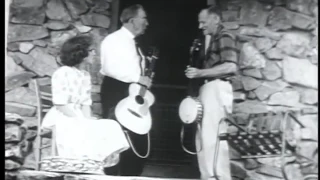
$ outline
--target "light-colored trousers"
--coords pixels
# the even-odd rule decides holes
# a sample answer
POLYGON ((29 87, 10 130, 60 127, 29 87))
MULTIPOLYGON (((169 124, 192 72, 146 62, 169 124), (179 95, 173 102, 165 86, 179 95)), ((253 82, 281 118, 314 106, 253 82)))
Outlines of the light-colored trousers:
MULTIPOLYGON (((198 160, 199 168, 201 175, 201 179, 207 179, 211 177, 216 176, 213 171, 214 165, 214 157, 216 141, 217 134, 219 121, 226 116, 225 109, 228 113, 232 113, 233 94, 232 87, 230 83, 225 81, 218 80, 214 80, 209 82, 205 84, 200 88, 199 97, 204 107, 204 112, 202 122, 202 130, 197 132, 196 137, 196 144, 197 150, 201 150, 198 154, 198 160)), ((221 141, 219 150, 217 166, 217 173, 220 180, 231 180, 230 166, 229 153, 229 149, 226 141, 221 141)), ((220 127, 219 133, 226 132, 227 126, 224 122, 220 127)))

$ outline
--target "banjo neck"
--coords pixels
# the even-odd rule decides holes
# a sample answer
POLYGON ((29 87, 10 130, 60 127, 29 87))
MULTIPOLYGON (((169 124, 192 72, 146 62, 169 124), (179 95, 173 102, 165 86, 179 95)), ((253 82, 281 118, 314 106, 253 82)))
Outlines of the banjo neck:
MULTIPOLYGON (((202 45, 201 40, 200 38, 196 38, 193 42, 191 47, 190 48, 189 66, 192 67, 200 68, 201 64, 199 56, 200 50, 202 45)), ((190 79, 188 85, 187 92, 188 96, 190 96, 194 97, 198 95, 198 90, 202 83, 201 79, 190 79)))

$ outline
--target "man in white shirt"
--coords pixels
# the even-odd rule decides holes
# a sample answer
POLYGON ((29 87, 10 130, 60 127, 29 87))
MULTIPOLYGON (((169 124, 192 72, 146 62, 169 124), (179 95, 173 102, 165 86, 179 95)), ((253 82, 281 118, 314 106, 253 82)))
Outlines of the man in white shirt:
MULTIPOLYGON (((144 8, 140 5, 134 5, 124 9, 120 16, 120 20, 123 25, 120 29, 107 36, 101 43, 101 68, 100 72, 104 77, 101 89, 101 98, 103 113, 103 118, 107 118, 116 119, 114 115, 114 108, 120 100, 128 96, 128 88, 131 83, 138 83, 150 87, 151 83, 151 79, 142 73, 145 66, 145 58, 140 49, 136 46, 135 37, 143 35, 148 25, 147 16, 144 8)), ((119 166, 121 176, 137 176, 142 173, 143 165, 143 160, 135 155, 131 149, 130 149, 121 154, 119 166)), ((142 137, 136 134, 129 132, 135 148, 141 153, 145 153, 146 145, 145 135, 142 137)))

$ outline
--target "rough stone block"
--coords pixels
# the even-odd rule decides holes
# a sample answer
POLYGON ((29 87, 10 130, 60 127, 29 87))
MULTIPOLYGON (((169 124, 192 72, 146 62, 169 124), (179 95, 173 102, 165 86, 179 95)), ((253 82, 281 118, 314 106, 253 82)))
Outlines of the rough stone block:
POLYGON ((23 158, 22 153, 21 147, 20 145, 16 145, 14 146, 10 146, 12 147, 5 148, 5 158, 11 158, 23 160, 21 159, 23 158))
POLYGON ((44 5, 44 1, 42 0, 34 0, 30 1, 20 0, 15 0, 11 2, 13 3, 13 4, 20 7, 42 7, 44 5))
POLYGON ((282 72, 280 68, 277 64, 276 62, 266 61, 266 66, 262 69, 262 73, 265 78, 266 79, 271 81, 281 78, 282 74, 282 72))
POLYGON ((272 31, 272 30, 265 27, 261 27, 261 28, 245 26, 240 28, 239 33, 241 35, 245 35, 259 37, 267 37, 274 40, 280 40, 282 35, 280 33, 272 31))
POLYGON ((260 70, 261 69, 246 69, 242 71, 242 73, 243 75, 259 79, 263 78, 262 74, 260 70))
POLYGON ((295 31, 293 32, 289 32, 284 34, 280 41, 277 43, 276 47, 281 50, 284 54, 286 54, 290 56, 301 58, 305 58, 310 50, 309 51, 310 47, 311 38, 310 34, 299 31, 295 31))
POLYGON ((33 42, 32 43, 36 46, 42 47, 46 47, 47 46, 47 42, 44 40, 33 40, 33 42))
POLYGON ((24 104, 37 107, 37 101, 35 92, 29 89, 30 88, 23 87, 19 87, 10 91, 5 94, 6 102, 14 102, 22 104, 24 104))
POLYGON ((31 106, 17 103, 11 102, 6 102, 5 105, 5 110, 6 112, 18 114, 22 116, 26 116, 30 117, 34 116, 36 111, 36 107, 31 106))
POLYGON ((261 85, 262 84, 259 80, 255 80, 257 79, 251 77, 243 76, 241 79, 243 86, 246 91, 250 91, 255 89, 261 85))
POLYGON ((274 94, 274 93, 282 91, 285 87, 289 86, 288 84, 281 80, 278 80, 274 81, 267 81, 263 82, 261 86, 254 90, 254 93, 257 95, 258 99, 262 101, 267 99, 270 95, 274 94))
POLYGON ((41 25, 44 23, 45 19, 45 15, 44 8, 40 7, 23 7, 12 4, 10 10, 10 22, 17 24, 39 25, 41 25))
POLYGON ((8 28, 8 42, 26 41, 30 40, 34 40, 41 39, 47 37, 48 37, 49 34, 47 29, 45 27, 39 26, 29 25, 25 25, 11 24, 8 28))
POLYGON ((301 93, 301 100, 299 100, 303 103, 313 105, 318 103, 318 91, 310 89, 308 89, 302 92, 301 93))
POLYGON ((257 49, 261 52, 265 52, 271 49, 276 43, 276 41, 274 40, 272 40, 268 38, 258 38, 254 43, 255 47, 257 47, 257 49))
POLYGON ((238 22, 234 21, 236 22, 223 22, 223 25, 226 29, 233 30, 239 29, 240 26, 239 26, 238 22))
POLYGON ((26 53, 27 54, 34 48, 34 44, 27 42, 23 42, 19 44, 19 49, 22 53, 26 53))
POLYGON ((8 160, 10 159, 6 160, 5 161, 5 170, 16 170, 20 168, 22 166, 20 164, 12 160, 8 160))
POLYGON ((50 34, 51 38, 51 42, 50 46, 55 47, 61 47, 64 42, 68 39, 77 35, 77 30, 75 29, 71 29, 73 30, 65 31, 52 31, 50 34))
POLYGON ((104 15, 92 13, 90 14, 82 15, 81 18, 81 20, 84 25, 97 27, 108 28, 109 28, 110 24, 110 18, 104 15))
POLYGON ((292 12, 282 7, 276 7, 270 12, 268 20, 268 25, 270 25, 272 29, 276 31, 281 30, 286 30, 291 28, 292 26, 291 18, 292 12))
POLYGON ((255 25, 261 27, 265 26, 267 21, 268 16, 268 12, 264 9, 262 4, 257 1, 251 0, 247 0, 249 1, 243 1, 242 7, 240 13, 240 23, 242 24, 251 25, 255 25))
POLYGON ((313 0, 289 0, 291 1, 287 1, 286 6, 289 9, 293 11, 296 11, 307 15, 311 15, 312 13, 310 11, 310 5, 313 5, 313 0))
POLYGON ((68 28, 69 28, 70 24, 67 22, 52 20, 48 20, 50 21, 46 22, 46 24, 44 24, 45 27, 52 30, 64 30, 68 28))
POLYGON ((20 142, 22 138, 22 131, 19 125, 13 124, 5 124, 5 142, 20 142))
POLYGON ((237 21, 239 18, 238 11, 223 11, 222 14, 222 21, 226 22, 237 21))
POLYGON ((72 20, 66 8, 61 0, 49 0, 47 4, 46 14, 49 19, 65 21, 65 22, 70 21, 72 20))
POLYGON ((5 122, 7 123, 20 125, 24 123, 24 120, 22 116, 21 118, 21 116, 17 114, 9 113, 6 112, 5 115, 5 122))
POLYGON ((15 61, 21 61, 23 66, 24 67, 29 70, 36 73, 38 76, 42 77, 47 75, 48 76, 52 76, 52 75, 57 68, 58 70, 58 65, 54 57, 48 54, 47 53, 44 48, 36 47, 31 51, 28 55, 20 53, 14 53, 13 57, 15 61))
POLYGON ((241 69, 246 69, 246 68, 250 69, 251 68, 263 68, 265 67, 266 59, 252 44, 253 43, 245 43, 242 48, 240 52, 239 65, 241 69))
POLYGON ((19 51, 19 43, 17 42, 11 42, 10 44, 10 41, 7 45, 7 50, 12 52, 16 52, 19 51))
POLYGON ((13 73, 5 78, 5 91, 8 91, 24 85, 29 83, 33 76, 34 78, 35 74, 31 72, 27 72, 23 71, 24 72, 19 72, 13 73))
POLYGON ((299 59, 287 56, 283 59, 283 74, 284 78, 287 82, 295 84, 299 84, 303 86, 312 88, 317 89, 318 89, 318 78, 317 73, 318 75, 318 67, 312 64, 307 60, 305 59, 299 59))
POLYGON ((6 76, 5 74, 6 78, 8 76, 16 73, 25 71, 24 68, 23 68, 16 63, 10 55, 12 53, 8 53, 6 64, 6 76))
POLYGON ((84 26, 81 22, 76 22, 74 25, 80 33, 86 33, 92 30, 92 28, 88 26, 84 26))
POLYGON ((271 60, 281 60, 283 57, 282 51, 278 48, 274 47, 276 48, 273 48, 265 52, 266 57, 271 60))
POLYGON ((263 103, 259 101, 255 100, 247 100, 247 101, 240 103, 235 104, 234 107, 234 113, 247 113, 251 114, 264 113, 268 112, 269 110, 266 104, 263 103))
POLYGON ((37 129, 37 117, 22 117, 22 119, 24 120, 24 124, 27 128, 28 126, 28 129, 37 129))
POLYGON ((85 0, 65 0, 66 7, 68 8, 71 15, 74 19, 78 19, 80 17, 78 16, 84 13, 87 12, 88 8, 89 8, 86 3, 85 0))
POLYGON ((289 91, 287 92, 278 92, 270 96, 268 103, 270 105, 276 105, 285 106, 296 107, 302 105, 299 102, 300 98, 300 94, 296 91, 289 91))

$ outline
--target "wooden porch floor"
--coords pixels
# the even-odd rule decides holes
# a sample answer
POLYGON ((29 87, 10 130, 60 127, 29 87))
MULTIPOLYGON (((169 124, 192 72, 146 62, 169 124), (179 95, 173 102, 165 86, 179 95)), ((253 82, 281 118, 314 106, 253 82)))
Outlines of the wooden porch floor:
POLYGON ((118 176, 98 175, 92 175, 74 174, 56 173, 40 171, 26 170, 21 170, 17 175, 17 180, 195 180, 197 179, 171 178, 151 177, 125 176, 118 176))

